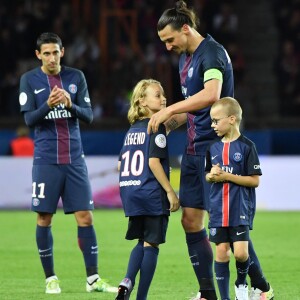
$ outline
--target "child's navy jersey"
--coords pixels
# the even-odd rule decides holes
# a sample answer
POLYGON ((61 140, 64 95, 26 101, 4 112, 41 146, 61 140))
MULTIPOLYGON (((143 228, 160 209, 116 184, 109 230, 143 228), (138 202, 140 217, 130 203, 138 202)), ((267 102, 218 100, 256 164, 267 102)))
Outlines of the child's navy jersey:
POLYGON ((121 163, 119 178, 120 193, 124 210, 126 216, 153 215, 169 215, 169 202, 165 191, 155 177, 149 166, 149 158, 159 158, 167 177, 169 178, 169 166, 168 151, 166 133, 164 125, 160 125, 158 132, 149 135, 147 132, 147 126, 150 119, 144 119, 136 122, 131 126, 125 137, 122 149, 120 153, 119 160, 121 163))
POLYGON ((78 114, 80 109, 89 108, 91 109, 91 105, 87 86, 85 78, 81 71, 73 68, 62 66, 61 71, 58 75, 48 75, 43 72, 40 67, 34 69, 26 73, 21 77, 20 84, 20 94, 19 99, 22 113, 35 111, 39 112, 44 111, 40 121, 35 124, 35 132, 34 137, 35 141, 34 164, 67 164, 75 162, 83 156, 83 151, 79 127, 78 114), (52 109, 50 109, 46 103, 50 93, 55 85, 66 90, 70 94, 73 105, 70 109, 66 109, 63 103, 52 109))
MULTIPOLYGON (((211 187, 209 201, 210 206, 209 213, 209 228, 214 227, 223 227, 245 225, 249 225, 250 229, 252 228, 256 205, 256 201, 255 188, 241 186, 230 182, 211 183, 211 187)), ((219 164, 223 171, 242 176, 262 175, 260 164, 256 149, 254 143, 244 136, 242 134, 238 139, 232 142, 213 141, 209 146, 206 155, 206 166, 205 171, 209 173, 213 165, 219 164)))
MULTIPOLYGON (((231 60, 223 46, 218 43, 209 35, 207 36, 192 55, 182 54, 179 63, 179 70, 182 92, 183 96, 187 99, 200 91, 204 89, 204 73, 210 69, 217 69, 223 74, 223 82, 222 86, 221 97, 227 96, 232 97, 234 96, 234 80, 231 60)), ((208 143, 216 138, 216 134, 211 127, 210 111, 210 107, 209 107, 189 113, 187 113, 187 154, 196 155, 205 154, 208 143)))

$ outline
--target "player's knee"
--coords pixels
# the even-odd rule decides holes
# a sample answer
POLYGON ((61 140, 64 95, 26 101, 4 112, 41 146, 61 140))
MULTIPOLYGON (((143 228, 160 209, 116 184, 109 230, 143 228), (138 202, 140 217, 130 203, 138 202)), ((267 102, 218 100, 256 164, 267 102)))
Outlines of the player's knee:
POLYGON ((52 217, 53 215, 52 214, 44 213, 38 213, 37 218, 37 223, 39 226, 46 227, 51 225, 52 217))
POLYGON ((222 244, 218 244, 216 250, 216 261, 221 262, 228 262, 230 259, 231 254, 230 249, 226 243, 220 243, 222 244))
POLYGON ((76 212, 75 215, 78 226, 83 226, 81 227, 89 226, 93 224, 93 220, 92 213, 89 211, 78 211, 80 212, 76 212))
POLYGON ((239 250, 241 251, 236 251, 234 252, 234 256, 236 260, 236 261, 240 262, 244 262, 248 259, 248 255, 249 256, 247 251, 245 251, 239 250))
POLYGON ((204 228, 204 224, 202 224, 200 220, 195 218, 191 218, 187 216, 183 216, 181 220, 181 223, 186 233, 187 232, 194 232, 202 230, 204 228))

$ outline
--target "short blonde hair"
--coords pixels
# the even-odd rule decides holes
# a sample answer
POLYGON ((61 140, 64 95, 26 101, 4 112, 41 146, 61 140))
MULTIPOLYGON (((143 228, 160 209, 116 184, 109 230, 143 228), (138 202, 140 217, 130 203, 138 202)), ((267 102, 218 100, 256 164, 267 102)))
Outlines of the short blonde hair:
POLYGON ((242 119, 242 109, 238 101, 235 99, 231 97, 223 97, 214 103, 211 108, 217 107, 218 106, 222 106, 222 107, 227 115, 230 116, 232 115, 236 117, 237 122, 240 123, 242 119))
POLYGON ((148 109, 140 105, 140 100, 144 98, 146 95, 146 89, 152 84, 158 84, 161 88, 163 90, 160 82, 156 80, 152 79, 144 79, 140 81, 139 81, 134 88, 133 91, 130 102, 130 107, 127 116, 130 124, 134 123, 138 120, 142 119, 147 116, 149 112, 148 109))

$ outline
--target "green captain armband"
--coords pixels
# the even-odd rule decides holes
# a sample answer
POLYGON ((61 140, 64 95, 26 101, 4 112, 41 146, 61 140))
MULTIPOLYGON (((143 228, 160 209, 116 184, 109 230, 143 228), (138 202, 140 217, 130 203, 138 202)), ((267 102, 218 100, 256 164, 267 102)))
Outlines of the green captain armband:
POLYGON ((205 70, 204 77, 204 82, 205 82, 212 79, 217 79, 221 81, 222 83, 223 81, 223 76, 221 72, 217 69, 210 69, 206 71, 205 70))

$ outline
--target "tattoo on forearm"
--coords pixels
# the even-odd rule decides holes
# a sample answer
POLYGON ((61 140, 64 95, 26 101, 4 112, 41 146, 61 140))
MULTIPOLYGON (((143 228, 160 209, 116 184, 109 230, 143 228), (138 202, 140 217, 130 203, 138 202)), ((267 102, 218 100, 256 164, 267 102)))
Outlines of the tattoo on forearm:
POLYGON ((174 119, 170 119, 170 120, 166 122, 166 126, 170 131, 175 130, 178 126, 178 122, 174 119))

